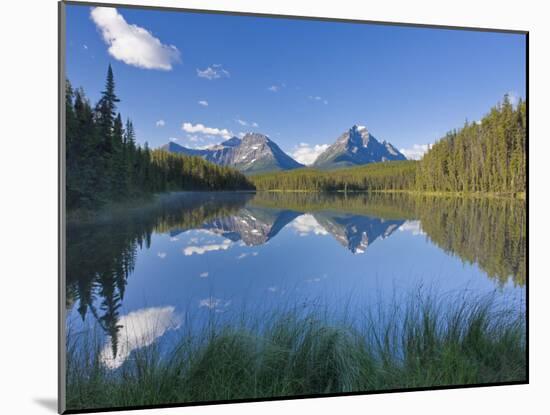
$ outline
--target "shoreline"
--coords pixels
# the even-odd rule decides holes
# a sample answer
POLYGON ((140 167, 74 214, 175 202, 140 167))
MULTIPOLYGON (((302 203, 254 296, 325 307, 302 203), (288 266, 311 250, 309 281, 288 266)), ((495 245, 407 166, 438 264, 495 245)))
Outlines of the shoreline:
POLYGON ((257 193, 311 193, 320 194, 324 193, 329 194, 370 194, 368 193, 405 194, 424 196, 449 197, 480 198, 492 198, 509 199, 526 200, 526 196, 525 192, 512 193, 484 192, 455 192, 433 191, 408 190, 404 189, 382 190, 333 190, 329 191, 319 190, 278 189, 272 189, 268 190, 258 190, 252 192, 257 193))
POLYGON ((67 223, 78 222, 92 220, 105 216, 115 215, 123 211, 141 209, 159 202, 162 198, 177 194, 260 194, 264 193, 313 194, 351 194, 355 195, 368 194, 403 194, 414 196, 446 197, 463 198, 488 199, 503 199, 510 200, 527 201, 527 195, 523 192, 513 194, 492 192, 449 192, 433 191, 401 190, 397 189, 389 190, 334 190, 330 191, 316 190, 276 189, 269 190, 220 190, 216 191, 204 190, 184 190, 156 193, 117 202, 109 202, 97 210, 83 209, 77 209, 70 212, 65 210, 67 223))

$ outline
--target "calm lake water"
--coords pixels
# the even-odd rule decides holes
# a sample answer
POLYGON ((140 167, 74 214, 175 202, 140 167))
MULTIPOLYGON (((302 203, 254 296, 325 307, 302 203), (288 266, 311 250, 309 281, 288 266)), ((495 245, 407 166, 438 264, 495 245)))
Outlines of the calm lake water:
POLYGON ((164 342, 193 327, 199 327, 214 316, 218 319, 252 318, 267 310, 304 305, 324 308, 334 315, 345 314, 360 322, 361 315, 354 312, 369 305, 388 306, 414 292, 430 290, 444 298, 456 293, 466 296, 495 295, 497 303, 523 310, 525 295, 526 210, 523 202, 510 200, 395 195, 278 193, 272 194, 229 193, 180 193, 164 196, 157 201, 91 221, 67 224, 67 325, 71 332, 92 331, 100 336, 103 345, 102 360, 108 368, 117 369, 138 348, 153 342, 164 342))

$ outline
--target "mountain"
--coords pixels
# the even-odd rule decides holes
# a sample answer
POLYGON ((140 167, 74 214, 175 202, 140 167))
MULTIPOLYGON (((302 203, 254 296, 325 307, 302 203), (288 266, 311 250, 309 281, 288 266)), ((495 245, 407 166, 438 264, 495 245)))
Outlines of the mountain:
POLYGON ((193 156, 203 156, 204 154, 204 150, 196 149, 191 149, 180 145, 174 142, 170 142, 160 147, 162 149, 169 152, 188 155, 193 156))
POLYGON ((315 167, 325 169, 354 166, 377 162, 400 160, 406 160, 406 157, 387 141, 380 142, 363 126, 355 125, 339 137, 334 144, 330 146, 322 153, 318 157, 312 166, 315 167))
POLYGON ((245 173, 253 173, 295 169, 303 166, 281 150, 279 146, 265 135, 257 133, 248 133, 241 139, 234 137, 227 140, 218 145, 212 146, 205 149, 191 149, 172 142, 160 147, 167 151, 195 156, 199 156, 210 162, 223 166, 233 167, 245 173))

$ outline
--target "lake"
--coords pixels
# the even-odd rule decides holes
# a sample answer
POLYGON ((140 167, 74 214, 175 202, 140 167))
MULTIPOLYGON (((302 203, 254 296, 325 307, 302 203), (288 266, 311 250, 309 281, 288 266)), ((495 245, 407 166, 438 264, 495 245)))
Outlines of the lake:
POLYGON ((319 307, 335 316, 343 315, 361 325, 365 308, 384 309, 406 301, 419 292, 437 292, 439 304, 444 310, 447 298, 493 296, 495 306, 504 305, 521 313, 525 311, 526 245, 526 210, 524 201, 505 199, 415 196, 403 194, 231 193, 191 193, 182 192, 162 196, 141 206, 118 210, 87 221, 70 221, 67 226, 67 326, 70 332, 94 331, 102 343, 101 360, 108 369, 116 370, 140 347, 169 342, 183 333, 199 330, 211 320, 230 322, 236 319, 255 319, 272 310, 294 307, 319 307))

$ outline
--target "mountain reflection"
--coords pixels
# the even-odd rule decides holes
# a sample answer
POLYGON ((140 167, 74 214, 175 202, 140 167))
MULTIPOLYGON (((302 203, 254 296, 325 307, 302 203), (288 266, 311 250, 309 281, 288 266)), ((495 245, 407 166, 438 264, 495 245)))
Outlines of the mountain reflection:
MULTIPOLYGON (((212 221, 204 223, 200 228, 207 230, 214 234, 221 236, 233 242, 242 241, 248 246, 256 246, 264 244, 273 238, 288 224, 297 221, 297 228, 308 226, 316 227, 315 234, 330 234, 339 242, 353 253, 364 253, 368 246, 378 238, 385 238, 389 236, 403 224, 405 220, 388 220, 358 215, 351 215, 332 212, 319 212, 312 215, 294 211, 265 208, 243 208, 237 214, 218 218, 212 221), (306 225, 304 222, 313 218, 315 224, 306 225)), ((179 229, 170 232, 170 236, 175 237, 185 231, 179 229)))
POLYGON ((404 220, 388 220, 377 218, 372 218, 367 216, 351 215, 328 212, 320 212, 313 215, 319 224, 339 242, 350 250, 353 254, 364 253, 370 244, 371 244, 378 238, 384 239, 389 236, 405 222, 404 220))
POLYGON ((264 244, 275 236, 288 224, 301 215, 301 213, 288 210, 284 210, 265 208, 243 208, 235 215, 228 216, 217 218, 212 221, 203 224, 201 229, 207 229, 228 239, 234 241, 238 241, 242 240, 247 246, 255 246, 264 244))
MULTIPOLYGON (((183 193, 170 195, 136 209, 129 209, 90 221, 69 222, 67 228, 67 308, 75 307, 83 320, 91 315, 105 333, 109 340, 103 354, 114 368, 142 339, 127 340, 125 325, 136 321, 136 315, 121 316, 120 312, 129 278, 133 272, 140 249, 151 247, 152 234, 167 234, 175 240, 186 231, 205 232, 223 240, 215 242, 222 248, 214 250, 201 247, 200 254, 215 255, 225 251, 231 243, 240 241, 247 246, 260 246, 272 240, 287 226, 292 226, 298 236, 332 237, 353 254, 364 253, 374 242, 390 237, 396 230, 413 228, 442 250, 467 262, 476 264, 490 277, 502 285, 511 279, 517 285, 525 284, 526 214, 524 202, 505 199, 476 199, 397 195, 337 194, 256 194, 236 193, 183 193)), ((182 250, 186 257, 198 253, 200 247, 186 246, 182 250)))

